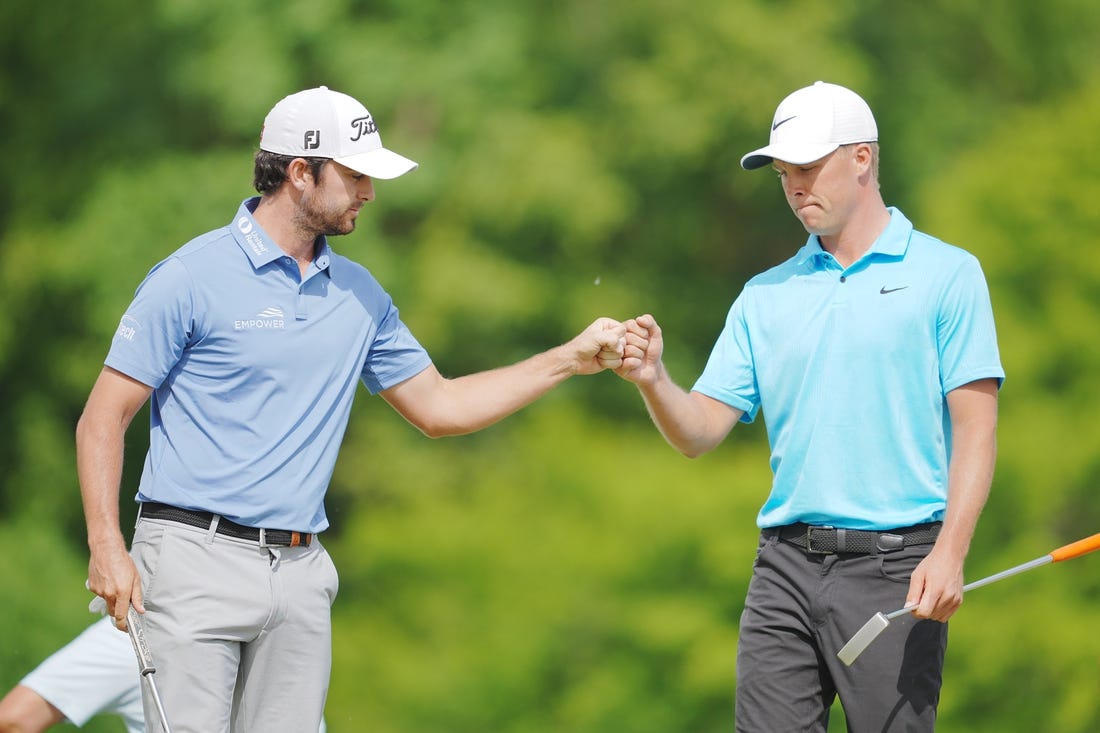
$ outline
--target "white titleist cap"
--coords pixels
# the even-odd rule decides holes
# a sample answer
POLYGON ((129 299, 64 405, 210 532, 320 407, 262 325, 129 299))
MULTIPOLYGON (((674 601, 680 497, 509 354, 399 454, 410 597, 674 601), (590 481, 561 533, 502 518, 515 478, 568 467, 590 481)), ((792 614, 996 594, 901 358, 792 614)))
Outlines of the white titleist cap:
POLYGON ((314 157, 327 158, 373 178, 393 179, 417 168, 417 163, 383 147, 377 126, 370 114, 362 104, 350 96, 323 86, 289 95, 277 103, 267 115, 261 134, 260 148, 268 152, 299 157, 314 157))
POLYGON ((872 112, 864 100, 853 91, 839 85, 818 81, 812 85, 793 92, 782 101, 777 108, 772 122, 769 145, 742 156, 741 165, 748 170, 760 168, 776 160, 799 165, 819 160, 843 145, 854 143, 878 141, 878 131, 872 112))

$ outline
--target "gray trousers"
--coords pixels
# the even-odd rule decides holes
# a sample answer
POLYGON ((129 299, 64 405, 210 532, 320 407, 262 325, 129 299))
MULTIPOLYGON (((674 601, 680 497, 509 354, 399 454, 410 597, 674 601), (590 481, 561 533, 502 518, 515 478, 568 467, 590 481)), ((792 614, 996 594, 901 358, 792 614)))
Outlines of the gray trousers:
POLYGON ((777 538, 772 530, 763 531, 739 629, 735 721, 738 733, 825 733, 832 704, 839 695, 851 733, 917 732, 934 730, 947 638, 947 624, 905 616, 897 619, 848 667, 838 660, 835 653, 878 611, 888 612, 904 606, 911 572, 931 549, 932 544, 867 555, 817 555, 777 538))
MULTIPOLYGON (((154 676, 173 733, 215 733, 261 731, 316 731, 320 726, 329 680, 331 657, 330 608, 339 584, 331 558, 315 537, 309 547, 266 547, 168 521, 143 519, 138 521, 130 551, 143 580, 146 636, 157 669, 154 676)), ((147 689, 144 708, 149 733, 162 730, 147 689)))

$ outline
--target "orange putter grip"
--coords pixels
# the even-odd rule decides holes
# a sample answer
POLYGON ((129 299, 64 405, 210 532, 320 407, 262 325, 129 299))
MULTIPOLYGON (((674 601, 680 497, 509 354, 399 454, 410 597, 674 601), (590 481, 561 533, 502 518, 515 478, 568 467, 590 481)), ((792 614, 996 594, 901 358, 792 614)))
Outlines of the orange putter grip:
POLYGON ((1049 553, 1054 562, 1075 558, 1093 551, 1100 549, 1100 533, 1098 533, 1086 538, 1059 548, 1049 553))

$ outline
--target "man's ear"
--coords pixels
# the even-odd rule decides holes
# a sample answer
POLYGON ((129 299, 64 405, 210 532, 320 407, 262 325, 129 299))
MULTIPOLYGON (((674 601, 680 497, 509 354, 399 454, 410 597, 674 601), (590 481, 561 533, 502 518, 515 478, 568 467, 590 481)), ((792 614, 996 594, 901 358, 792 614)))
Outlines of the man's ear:
POLYGON ((314 179, 311 166, 308 161, 302 158, 295 158, 287 165, 286 174, 286 181, 299 190, 304 189, 306 185, 316 185, 317 181, 314 179))
POLYGON ((874 164, 874 155, 870 143, 858 143, 853 148, 852 157, 859 169, 860 175, 868 175, 873 173, 872 169, 874 164))

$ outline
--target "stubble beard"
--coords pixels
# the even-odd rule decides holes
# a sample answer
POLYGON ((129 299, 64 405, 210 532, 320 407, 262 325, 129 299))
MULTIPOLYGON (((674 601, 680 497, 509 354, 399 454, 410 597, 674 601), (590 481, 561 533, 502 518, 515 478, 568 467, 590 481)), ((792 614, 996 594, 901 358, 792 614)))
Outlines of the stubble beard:
POLYGON ((325 208, 322 197, 314 195, 303 198, 300 208, 295 216, 295 224, 302 232, 314 237, 322 235, 327 236, 335 236, 348 234, 355 230, 356 219, 350 216, 347 208, 325 208))

